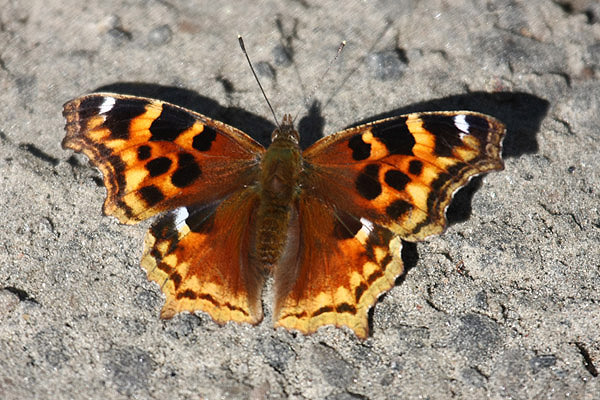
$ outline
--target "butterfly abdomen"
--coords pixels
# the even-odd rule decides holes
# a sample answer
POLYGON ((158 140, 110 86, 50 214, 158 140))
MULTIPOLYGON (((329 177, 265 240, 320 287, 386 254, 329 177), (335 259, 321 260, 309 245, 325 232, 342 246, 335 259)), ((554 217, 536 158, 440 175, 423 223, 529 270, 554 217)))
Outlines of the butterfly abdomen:
POLYGON ((258 211, 257 218, 256 249, 257 255, 261 262, 267 265, 272 265, 277 262, 284 248, 286 241, 290 215, 290 207, 268 206, 270 205, 262 206, 262 203, 258 211))
POLYGON ((290 125, 285 124, 273 133, 273 141, 264 156, 261 165, 260 190, 260 203, 257 214, 256 225, 256 250, 258 258, 265 264, 275 264, 281 255, 286 243, 293 201, 299 190, 299 177, 302 166, 301 152, 297 140, 297 132, 293 130, 290 119, 290 125))

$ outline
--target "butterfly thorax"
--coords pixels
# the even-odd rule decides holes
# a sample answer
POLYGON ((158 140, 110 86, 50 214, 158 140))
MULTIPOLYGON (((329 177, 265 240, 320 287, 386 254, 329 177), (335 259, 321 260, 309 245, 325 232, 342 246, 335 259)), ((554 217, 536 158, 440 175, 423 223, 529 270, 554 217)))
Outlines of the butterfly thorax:
POLYGON ((288 228, 293 209, 292 204, 300 188, 298 180, 302 167, 301 151, 298 142, 298 132, 294 130, 290 116, 286 115, 283 119, 282 125, 272 133, 272 142, 264 156, 261 163, 260 190, 260 203, 257 214, 256 246, 257 256, 263 263, 272 265, 276 263, 282 253, 286 243, 288 228))

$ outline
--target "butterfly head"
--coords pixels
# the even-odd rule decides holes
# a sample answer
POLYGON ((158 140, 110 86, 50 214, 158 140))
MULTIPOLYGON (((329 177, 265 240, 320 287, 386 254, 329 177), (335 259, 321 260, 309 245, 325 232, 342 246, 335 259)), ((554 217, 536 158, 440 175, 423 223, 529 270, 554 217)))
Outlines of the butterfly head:
POLYGON ((297 145, 299 142, 299 136, 298 132, 294 129, 293 124, 292 118, 290 114, 286 114, 283 118, 281 124, 272 132, 271 139, 272 143, 277 141, 284 142, 291 142, 297 145))

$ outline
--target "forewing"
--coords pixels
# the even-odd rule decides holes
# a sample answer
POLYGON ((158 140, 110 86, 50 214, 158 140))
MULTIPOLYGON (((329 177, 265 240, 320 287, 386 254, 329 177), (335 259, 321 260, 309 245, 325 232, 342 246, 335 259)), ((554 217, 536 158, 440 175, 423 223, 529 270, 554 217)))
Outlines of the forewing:
POLYGON ((151 99, 107 93, 98 93, 77 98, 65 104, 63 114, 66 119, 66 135, 62 143, 63 147, 84 153, 102 173, 107 192, 103 210, 105 214, 114 216, 124 223, 134 223, 152 216, 160 212, 191 204, 208 204, 224 197, 256 179, 264 148, 241 131, 202 115, 168 103, 151 99))
POLYGON ((304 152, 305 169, 302 181, 304 195, 318 198, 359 218, 363 217, 394 232, 404 240, 415 241, 442 231, 446 225, 445 211, 455 191, 466 184, 471 177, 489 171, 502 169, 501 146, 505 131, 504 125, 492 117, 474 112, 459 111, 455 112, 435 112, 410 114, 378 121, 346 130, 320 140, 304 152))

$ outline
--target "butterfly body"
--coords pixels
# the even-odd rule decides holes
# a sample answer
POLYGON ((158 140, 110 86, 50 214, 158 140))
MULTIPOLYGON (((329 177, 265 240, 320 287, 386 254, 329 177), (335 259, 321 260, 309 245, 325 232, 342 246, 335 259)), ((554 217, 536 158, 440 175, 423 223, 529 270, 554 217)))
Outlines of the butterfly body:
POLYGON ((160 100, 98 92, 66 102, 63 113, 67 122, 63 147, 83 152, 103 173, 107 194, 103 212, 117 217, 122 223, 134 223, 158 214, 146 237, 141 263, 151 280, 157 282, 167 298, 160 317, 169 318, 183 311, 205 311, 218 323, 234 322, 257 323, 263 318, 261 298, 265 269, 274 276, 274 325, 310 334, 323 325, 347 326, 361 339, 368 336, 367 312, 381 294, 392 288, 403 269, 401 254, 402 240, 417 241, 442 231, 446 224, 445 211, 454 193, 474 176, 489 171, 502 169, 501 147, 505 126, 490 116, 468 111, 416 113, 401 115, 348 129, 323 138, 302 152, 289 115, 274 132, 268 150, 234 127, 160 100))
POLYGON ((280 256, 287 240, 289 223, 292 216, 293 204, 301 189, 299 179, 302 168, 302 159, 301 152, 298 142, 298 133, 294 130, 290 116, 285 115, 282 126, 276 129, 272 136, 272 142, 264 155, 261 164, 260 182, 259 186, 260 198, 256 221, 256 252, 258 257, 263 263, 272 265, 276 263, 280 256))

